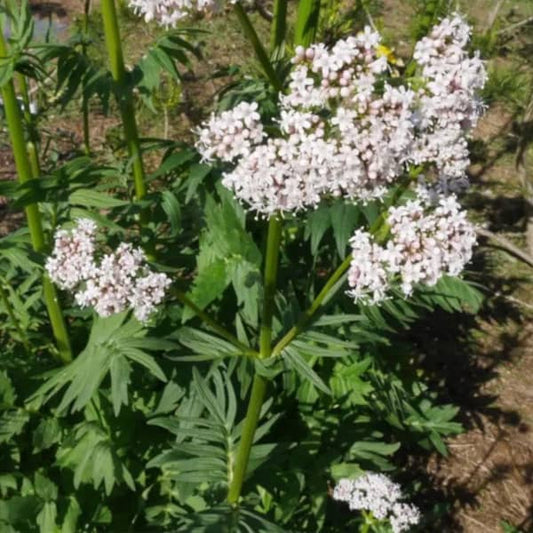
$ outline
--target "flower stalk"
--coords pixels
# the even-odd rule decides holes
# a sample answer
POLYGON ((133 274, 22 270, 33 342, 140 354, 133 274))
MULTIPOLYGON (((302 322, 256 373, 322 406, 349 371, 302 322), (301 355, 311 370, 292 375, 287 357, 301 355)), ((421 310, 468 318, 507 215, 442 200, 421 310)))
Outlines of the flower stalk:
MULTIPOLYGON (((259 358, 264 359, 271 356, 272 325, 274 306, 274 299, 276 288, 282 225, 279 214, 270 218, 268 229, 264 276, 264 286, 263 309, 260 333, 260 349, 259 358)), ((267 381, 263 376, 256 374, 253 380, 252 388, 234 469, 228 493, 228 501, 230 505, 237 505, 240 496, 248 464, 252 446, 267 388, 267 381)))
MULTIPOLYGON (((115 92, 121 115, 128 152, 132 162, 135 192, 135 196, 138 202, 146 196, 145 173, 140 145, 132 91, 127 78, 123 55, 115 0, 102 0, 101 7, 105 38, 111 72, 115 85, 115 92)), ((146 213, 141 213, 141 223, 145 224, 147 220, 146 213)))
MULTIPOLYGON (((19 183, 25 183, 34 177, 25 141, 23 122, 12 79, 3 84, 2 91, 6 120, 12 146, 19 183)), ((43 287, 44 297, 53 332, 57 344, 59 358, 66 364, 72 360, 72 354, 67 329, 55 289, 45 274, 43 278, 43 287)), ((45 249, 45 238, 38 206, 35 202, 26 206, 25 209, 32 245, 36 252, 43 253, 45 249)), ((0 57, 6 58, 8 55, 6 43, 2 31, 0 31, 0 57)))
MULTIPOLYGON (((89 100, 85 92, 85 87, 83 87, 82 98, 82 111, 83 127, 84 151, 86 155, 90 155, 91 151, 90 140, 89 108, 89 100)), ((91 0, 85 0, 84 5, 83 24, 82 26, 83 36, 81 49, 84 56, 87 56, 87 42, 89 31, 89 18, 91 6, 91 0)))

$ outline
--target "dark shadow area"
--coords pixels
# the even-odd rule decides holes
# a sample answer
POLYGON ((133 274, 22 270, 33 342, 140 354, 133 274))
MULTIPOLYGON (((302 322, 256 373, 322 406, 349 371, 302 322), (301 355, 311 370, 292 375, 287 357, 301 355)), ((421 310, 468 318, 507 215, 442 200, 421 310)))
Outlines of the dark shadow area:
POLYGON ((50 1, 52 2, 32 2, 30 5, 31 12, 36 16, 42 18, 48 18, 54 16, 59 18, 63 18, 67 17, 67 10, 62 6, 60 2, 50 1))

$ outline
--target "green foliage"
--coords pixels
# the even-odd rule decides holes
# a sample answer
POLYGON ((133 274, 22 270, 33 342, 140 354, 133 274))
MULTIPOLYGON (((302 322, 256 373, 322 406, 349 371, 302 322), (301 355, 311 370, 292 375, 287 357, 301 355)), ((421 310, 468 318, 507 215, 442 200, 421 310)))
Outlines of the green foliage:
POLYGON ((144 103, 151 111, 156 112, 154 105, 154 95, 161 85, 163 73, 167 75, 170 83, 179 83, 183 78, 178 66, 192 67, 188 54, 198 58, 201 57, 198 47, 190 43, 187 38, 196 36, 201 32, 189 30, 175 30, 166 33, 155 42, 141 59, 132 73, 132 78, 139 90, 144 103))
MULTIPOLYGON (((0 181, 0 192, 15 210, 39 203, 49 247, 54 230, 84 216, 95 220, 102 231, 98 238, 111 246, 126 241, 144 246, 154 266, 177 281, 171 296, 147 325, 123 313, 103 319, 75 306, 68 294, 60 293, 76 357, 71 364, 59 367, 51 359, 55 352, 42 298, 43 256, 32 252, 28 231, 23 227, 0 238, 1 327, 0 414, 0 531, 52 533, 140 531, 232 532, 345 532, 361 525, 360 516, 342 512, 329 496, 330 486, 341 478, 356 476, 367 470, 395 472, 404 468, 406 455, 434 450, 446 455, 446 438, 461 431, 456 409, 431 388, 414 335, 418 323, 439 308, 448 313, 475 314, 482 305, 482 294, 473 284, 459 278, 443 277, 434 287, 419 287, 408 301, 399 292, 380 306, 357 306, 343 295, 346 277, 341 275, 315 313, 304 314, 349 252, 349 239, 357 227, 373 228, 379 241, 387 237, 388 228, 382 223, 384 210, 403 198, 403 184, 381 202, 353 206, 332 197, 307 215, 283 219, 279 274, 275 288, 272 331, 274 346, 297 324, 302 327, 276 357, 260 359, 256 350, 264 323, 265 222, 247 214, 220 182, 220 170, 205 163, 188 143, 144 138, 141 146, 153 163, 146 181, 150 189, 142 200, 135 200, 129 174, 133 161, 123 156, 122 140, 91 157, 74 153, 62 160, 44 159, 39 177, 22 184, 0 181), (260 411, 240 500, 235 507, 225 503, 245 434, 246 406, 254 374, 267 379, 267 398, 260 411)), ((33 44, 33 21, 24 1, 11 15, 10 55, 0 61, 0 86, 19 71, 38 80, 45 113, 75 108, 79 99, 97 98, 104 113, 117 113, 109 96, 116 90, 109 71, 95 55, 93 38, 80 31, 65 43, 33 44)), ((157 114, 157 94, 164 86, 181 83, 200 59, 196 30, 182 29, 162 32, 128 74, 128 83, 145 106, 157 114)), ((374 12, 377 2, 356 1, 354 13, 345 17, 337 2, 304 2, 297 38, 304 39, 318 29, 328 41, 361 26, 374 12), (306 26, 321 6, 324 21, 306 26)), ((277 127, 277 92, 263 79, 245 76, 238 67, 219 73, 233 78, 218 94, 217 108, 227 109, 242 101, 257 101, 270 129, 277 127)), ((445 2, 419 2, 412 32, 422 34, 444 11, 445 2)), ((488 98, 497 98, 513 84, 494 75, 488 98)), ((274 66, 276 75, 285 80, 289 63, 281 59, 274 66)))
POLYGON ((438 21, 448 13, 450 3, 446 0, 410 0, 415 9, 415 15, 411 21, 411 36, 415 41, 420 39, 425 36, 434 25, 438 23, 438 21))
POLYGON ((85 408, 95 396, 105 378, 109 375, 111 383, 111 396, 114 412, 118 416, 122 405, 128 405, 128 387, 132 370, 131 363, 139 364, 158 380, 166 381, 165 375, 155 360, 146 350, 162 350, 173 348, 174 344, 155 338, 146 337, 147 332, 136 319, 126 320, 127 316, 124 312, 107 318, 97 318, 93 325, 87 345, 72 364, 55 372, 35 393, 30 399, 30 402, 34 400, 40 405, 48 400, 68 385, 57 410, 60 413, 69 409, 73 412, 85 408))

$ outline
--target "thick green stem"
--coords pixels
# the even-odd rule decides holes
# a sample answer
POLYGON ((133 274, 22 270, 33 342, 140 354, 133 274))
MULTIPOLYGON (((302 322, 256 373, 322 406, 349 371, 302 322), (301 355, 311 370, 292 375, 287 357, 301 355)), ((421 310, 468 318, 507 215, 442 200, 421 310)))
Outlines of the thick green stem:
MULTIPOLYGON (((85 88, 84 86, 82 96, 82 109, 83 127, 84 151, 86 155, 90 155, 91 152, 90 141, 89 112, 89 100, 85 93, 85 88)), ((85 0, 84 5, 84 11, 82 31, 83 31, 82 49, 82 53, 86 58, 87 54, 87 42, 89 30, 89 17, 91 4, 91 0, 85 0)))
POLYGON ((265 378, 257 374, 254 378, 246 416, 243 428, 237 457, 228 493, 228 503, 231 505, 236 505, 239 499, 249 459, 254 437, 263 403, 266 393, 267 383, 265 378))
POLYGON ((279 254, 282 226, 281 219, 277 216, 272 216, 269 221, 264 276, 264 286, 263 309, 260 332, 260 358, 268 358, 271 354, 272 328, 272 323, 274 311, 274 298, 275 296, 279 254))
POLYGON ((295 27, 295 45, 309 46, 315 39, 318 27, 321 1, 319 0, 300 0, 298 7, 296 24, 295 27))
POLYGON ((260 40, 249 18, 241 4, 238 2, 234 5, 234 9, 245 34, 254 49, 256 56, 260 63, 269 81, 276 91, 281 91, 282 85, 271 63, 267 53, 260 40))
MULTIPOLYGON (((297 336, 305 330, 325 302, 333 295, 337 292, 340 282, 342 278, 348 270, 353 259, 351 253, 343 261, 328 280, 309 308, 303 314, 295 326, 288 331, 274 347, 271 354, 273 358, 280 355, 284 348, 288 346, 297 336)), ((378 242, 384 236, 380 236, 381 231, 386 225, 386 218, 384 213, 374 221, 370 228, 369 232, 377 238, 378 242)), ((391 205, 402 195, 409 183, 409 179, 397 187, 392 196, 391 205)))
POLYGON ((334 272, 310 306, 303 314, 295 326, 289 330, 275 346, 272 351, 273 357, 280 355, 284 348, 290 344, 294 338, 304 331, 321 307, 332 290, 347 271, 353 258, 349 255, 334 272))
POLYGON ((41 171, 39 159, 36 146, 34 142, 28 141, 26 147, 30 163, 31 170, 33 178, 37 178, 41 175, 41 171))
POLYGON ((188 307, 207 325, 225 339, 236 347, 243 351, 244 355, 255 357, 259 355, 256 351, 240 341, 232 334, 214 320, 203 310, 198 306, 184 293, 178 289, 172 287, 171 292, 180 302, 188 307))
MULTIPOLYGON (((101 0, 101 7, 106 45, 109 59, 111 73, 116 86, 116 95, 121 115, 127 147, 132 163, 136 200, 142 200, 146 194, 145 174, 135 115, 135 109, 132 91, 127 79, 123 56, 115 0, 101 0)), ((147 222, 145 213, 141 218, 142 223, 147 222)))
MULTIPOLYGON (((264 273, 264 290, 263 309, 260 333, 260 358, 266 358, 270 356, 271 352, 272 326, 277 276, 282 225, 281 219, 277 216, 270 217, 268 229, 267 244, 264 273)), ((254 376, 253 384, 234 469, 228 493, 228 502, 232 505, 236 505, 239 499, 247 468, 251 450, 261 410, 266 393, 267 383, 264 377, 258 374, 254 376)))
POLYGON ((274 2, 273 19, 271 29, 271 49, 274 50, 282 46, 285 40, 287 28, 286 22, 288 0, 275 0, 274 2))
MULTIPOLYGON (((11 141, 17 174, 21 183, 27 182, 34 177, 27 151, 24 135, 23 122, 13 83, 14 81, 10 80, 3 85, 2 90, 6 120, 11 141)), ((54 287, 45 276, 43 280, 44 297, 59 352, 60 359, 65 363, 73 360, 66 326, 54 287)), ((38 204, 29 204, 25 209, 32 245, 35 251, 41 253, 45 251, 45 241, 38 204)), ((0 28, 0 57, 7 58, 7 49, 3 34, 3 28, 0 28)))

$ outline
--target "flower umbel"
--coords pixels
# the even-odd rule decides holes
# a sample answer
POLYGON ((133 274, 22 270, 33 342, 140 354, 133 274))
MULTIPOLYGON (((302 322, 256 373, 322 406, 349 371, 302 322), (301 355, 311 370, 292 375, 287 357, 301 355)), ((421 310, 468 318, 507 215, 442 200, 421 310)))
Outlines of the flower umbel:
POLYGON ((417 44, 415 56, 421 68, 420 88, 415 90, 409 83, 400 84, 391 78, 386 55, 382 53, 379 34, 367 27, 362 33, 339 41, 331 49, 320 43, 296 49, 287 92, 279 97, 279 116, 269 127, 267 136, 260 122, 257 104, 240 104, 232 110, 211 117, 198 132, 197 148, 206 161, 217 159, 234 165, 224 173, 222 183, 253 211, 269 216, 276 212, 292 212, 316 206, 324 196, 341 196, 360 202, 382 198, 390 186, 403 176, 412 165, 419 165, 435 177, 439 190, 453 190, 466 183, 466 168, 468 164, 467 135, 476 122, 482 108, 475 96, 486 80, 484 65, 477 54, 471 57, 465 49, 470 29, 460 16, 454 16, 435 27, 430 35, 417 44))
MULTIPOLYGON (((181 20, 197 13, 217 13, 221 11, 225 2, 222 0, 129 0, 129 5, 137 15, 142 16, 146 22, 156 21, 159 24, 166 27, 173 27, 181 20)), ((234 4, 239 0, 229 0, 229 4, 234 4)))
POLYGON ((73 291, 76 302, 82 307, 92 307, 101 316, 109 316, 131 308, 139 321, 146 321, 163 298, 172 280, 165 274, 152 272, 146 264, 146 259, 142 250, 127 243, 120 244, 115 251, 97 257, 96 238, 96 223, 86 219, 80 219, 72 230, 60 230, 56 232, 52 255, 47 259, 45 267, 52 281, 61 288, 73 291))
POLYGON ((341 479, 334 489, 333 494, 333 499, 348 503, 351 510, 363 510, 371 512, 377 520, 389 520, 394 533, 400 533, 419 523, 421 517, 420 512, 416 506, 402 502, 404 498, 400 486, 383 474, 373 473, 367 473, 356 479, 341 479))
POLYGON ((419 189, 417 197, 403 205, 389 209, 386 221, 390 228, 390 238, 383 246, 375 242, 373 236, 366 231, 358 230, 351 239, 352 253, 352 261, 348 276, 348 282, 351 288, 348 293, 357 301, 376 303, 385 299, 390 288, 398 281, 404 295, 410 295, 415 284, 420 283, 432 286, 445 274, 458 275, 471 258, 476 236, 474 226, 468 221, 455 196, 446 196, 440 195, 434 199, 423 189, 419 189))

